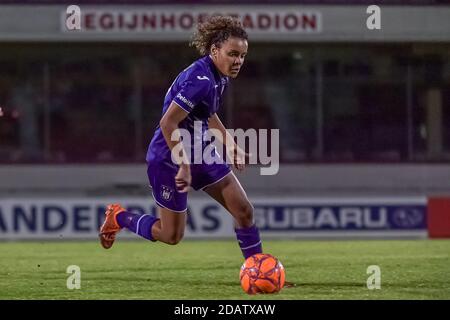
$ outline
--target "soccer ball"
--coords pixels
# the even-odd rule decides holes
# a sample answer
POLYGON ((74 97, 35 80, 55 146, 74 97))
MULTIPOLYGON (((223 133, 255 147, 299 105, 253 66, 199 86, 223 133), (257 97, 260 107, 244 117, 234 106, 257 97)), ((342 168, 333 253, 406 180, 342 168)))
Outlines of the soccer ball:
POLYGON ((285 269, 279 260, 275 257, 269 254, 256 254, 247 258, 240 270, 240 281, 242 289, 248 294, 267 293, 277 293, 283 288, 285 281, 285 269))

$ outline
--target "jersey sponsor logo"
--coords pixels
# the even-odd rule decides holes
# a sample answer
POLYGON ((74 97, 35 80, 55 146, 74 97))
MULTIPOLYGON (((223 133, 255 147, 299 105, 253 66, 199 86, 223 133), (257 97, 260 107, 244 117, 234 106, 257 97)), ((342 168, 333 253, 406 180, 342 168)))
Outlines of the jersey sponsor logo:
POLYGON ((200 80, 211 80, 206 76, 197 76, 197 79, 200 80))
POLYGON ((195 107, 194 106, 194 103, 189 100, 180 93, 178 93, 176 97, 177 98, 179 99, 191 108, 195 107))

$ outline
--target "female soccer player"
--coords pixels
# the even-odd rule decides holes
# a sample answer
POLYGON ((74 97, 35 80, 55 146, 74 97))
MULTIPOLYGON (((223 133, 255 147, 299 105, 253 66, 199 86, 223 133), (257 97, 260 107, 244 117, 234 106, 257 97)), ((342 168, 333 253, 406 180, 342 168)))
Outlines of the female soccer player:
MULTIPOLYGON (((215 16, 200 24, 190 45, 195 46, 202 56, 178 75, 167 92, 164 102, 162 117, 149 146, 146 159, 148 166, 147 172, 154 198, 158 206, 159 218, 147 214, 143 215, 129 212, 118 204, 112 204, 107 207, 105 220, 100 230, 100 240, 103 247, 107 249, 112 246, 116 235, 123 227, 151 241, 159 241, 172 245, 179 243, 183 237, 186 222, 187 206, 187 192, 190 187, 203 190, 222 205, 235 219, 235 231, 239 245, 245 258, 263 251, 258 230, 254 223, 253 208, 243 188, 227 163, 215 163, 209 164, 192 160, 182 147, 181 152, 184 161, 175 163, 172 159, 172 152, 180 141, 172 140, 172 133, 179 128, 187 129, 192 137, 192 149, 196 140, 202 137, 208 128, 217 129, 222 135, 222 143, 232 145, 227 148, 227 153, 233 156, 233 164, 239 171, 244 168, 243 158, 246 154, 236 145, 222 123, 217 114, 218 109, 221 104, 222 96, 230 78, 236 78, 242 66, 248 50, 247 34, 240 22, 230 17, 215 16), (195 134, 194 121, 201 121, 202 134, 195 134)), ((208 143, 200 142, 204 151, 208 143)), ((212 156, 219 156, 213 151, 212 156)))

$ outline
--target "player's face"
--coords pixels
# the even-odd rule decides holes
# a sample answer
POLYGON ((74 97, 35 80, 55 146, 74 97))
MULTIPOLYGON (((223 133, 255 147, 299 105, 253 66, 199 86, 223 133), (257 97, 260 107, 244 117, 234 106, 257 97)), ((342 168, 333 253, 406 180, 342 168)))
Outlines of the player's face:
POLYGON ((243 39, 231 37, 225 41, 221 44, 220 49, 214 46, 212 49, 212 54, 214 62, 216 66, 223 75, 233 78, 237 77, 241 67, 242 67, 248 48, 248 42, 243 39))

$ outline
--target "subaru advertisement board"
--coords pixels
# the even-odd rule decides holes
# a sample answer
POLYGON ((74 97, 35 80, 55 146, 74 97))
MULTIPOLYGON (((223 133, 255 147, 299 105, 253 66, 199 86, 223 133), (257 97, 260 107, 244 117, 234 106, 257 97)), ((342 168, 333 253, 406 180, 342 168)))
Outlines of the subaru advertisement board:
MULTIPOLYGON (((425 197, 398 198, 338 198, 334 199, 302 198, 278 198, 256 197, 251 199, 254 205, 255 222, 265 238, 283 238, 372 237, 376 238, 389 237, 427 237, 427 201, 425 197)), ((85 198, 61 199, 57 198, 39 199, 5 199, 0 201, 0 239, 6 240, 27 239, 95 239, 103 219, 106 205, 113 202, 119 202, 130 211, 157 215, 157 209, 152 199, 143 197, 118 199, 98 198, 85 198)), ((233 220, 230 214, 217 203, 206 198, 191 198, 189 202, 185 238, 234 238, 233 220)), ((124 231, 118 237, 129 238, 136 238, 131 232, 124 231)))

